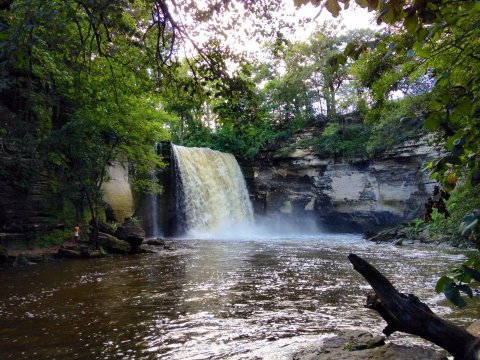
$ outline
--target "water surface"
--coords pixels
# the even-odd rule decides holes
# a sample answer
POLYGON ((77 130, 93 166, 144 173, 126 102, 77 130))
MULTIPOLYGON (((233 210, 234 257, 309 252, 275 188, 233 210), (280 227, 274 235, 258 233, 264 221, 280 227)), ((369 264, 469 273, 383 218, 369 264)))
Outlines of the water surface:
MULTIPOLYGON (((345 329, 365 329, 380 333, 385 324, 377 314, 363 307, 369 287, 362 277, 354 271, 346 257, 353 252, 369 261, 385 274, 401 292, 414 293, 437 313, 459 325, 465 325, 478 316, 478 303, 461 310, 451 307, 442 296, 434 293, 434 284, 446 267, 458 265, 465 257, 462 253, 426 247, 420 248, 371 244, 354 235, 326 235, 320 236, 247 240, 177 240, 177 251, 96 260, 52 262, 25 268, 1 269, 0 316, 0 359, 113 359, 282 359, 302 344, 319 342, 321 338, 345 329)), ((401 334, 391 336, 394 342, 428 344, 414 338, 401 334)))

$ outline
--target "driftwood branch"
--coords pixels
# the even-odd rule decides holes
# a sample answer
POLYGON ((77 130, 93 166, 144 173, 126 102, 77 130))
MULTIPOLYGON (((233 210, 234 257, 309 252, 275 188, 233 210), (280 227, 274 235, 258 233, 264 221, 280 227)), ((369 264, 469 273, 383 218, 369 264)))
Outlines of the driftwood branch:
POLYGON ((465 330, 435 315, 426 304, 422 303, 417 297, 411 294, 407 295, 399 293, 386 277, 380 273, 377 269, 355 254, 350 254, 348 258, 353 265, 355 270, 361 274, 373 288, 375 295, 367 298, 367 306, 378 312, 387 323, 386 328, 382 331, 388 336, 394 332, 399 331, 419 336, 445 349, 458 360, 480 360, 480 339, 474 336, 465 330))

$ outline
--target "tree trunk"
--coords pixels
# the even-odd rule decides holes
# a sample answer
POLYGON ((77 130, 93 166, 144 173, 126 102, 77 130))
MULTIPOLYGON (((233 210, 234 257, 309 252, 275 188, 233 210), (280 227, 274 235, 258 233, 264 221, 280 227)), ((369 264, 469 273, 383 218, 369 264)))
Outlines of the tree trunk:
POLYGON ((100 247, 99 246, 98 237, 99 231, 98 216, 92 214, 92 218, 90 223, 92 227, 90 235, 90 242, 94 244, 96 249, 99 250, 100 247))
POLYGON ((406 295, 399 293, 389 281, 377 269, 361 258, 354 254, 350 254, 348 258, 355 268, 367 281, 372 287, 376 294, 367 298, 367 306, 378 312, 387 323, 386 328, 382 331, 388 336, 396 331, 400 331, 419 336, 445 349, 458 360, 480 360, 480 339, 474 336, 465 330, 435 315, 426 304, 422 303, 417 297, 412 294, 406 295))

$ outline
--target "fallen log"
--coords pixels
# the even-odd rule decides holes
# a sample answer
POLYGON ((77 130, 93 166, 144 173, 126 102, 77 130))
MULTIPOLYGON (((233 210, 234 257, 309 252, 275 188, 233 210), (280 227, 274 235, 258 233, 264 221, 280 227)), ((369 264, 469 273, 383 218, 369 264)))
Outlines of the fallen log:
POLYGON ((406 295, 398 292, 388 279, 380 273, 377 269, 355 254, 351 254, 347 257, 353 265, 355 270, 363 276, 375 291, 375 295, 367 297, 367 306, 377 311, 387 323, 383 333, 388 336, 394 332, 399 331, 419 336, 445 349, 458 360, 480 360, 480 339, 474 336, 465 330, 435 315, 429 307, 412 294, 406 295))

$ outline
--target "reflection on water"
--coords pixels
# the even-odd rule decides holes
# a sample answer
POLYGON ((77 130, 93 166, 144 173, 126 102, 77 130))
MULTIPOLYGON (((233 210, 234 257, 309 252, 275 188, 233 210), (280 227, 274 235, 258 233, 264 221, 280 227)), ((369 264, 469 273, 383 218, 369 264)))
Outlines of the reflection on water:
MULTIPOLYGON (((416 294, 442 316, 463 326, 477 316, 478 304, 463 310, 452 309, 432 288, 446 264, 458 264, 464 257, 459 253, 450 253, 432 248, 397 248, 390 245, 374 245, 350 234, 288 239, 260 240, 188 240, 178 241, 179 250, 170 253, 142 255, 110 259, 48 263, 26 268, 3 269, 0 275, 2 290, 0 294, 0 359, 65 358, 88 359, 94 358, 151 359, 241 359, 281 357, 289 345, 317 341, 322 335, 334 333, 341 329, 369 329, 380 332, 385 323, 374 313, 363 306, 369 286, 353 269, 347 259, 349 253, 354 252, 368 260, 386 274, 401 291, 416 294)), ((397 342, 417 340, 400 334, 392 337, 397 342)))

